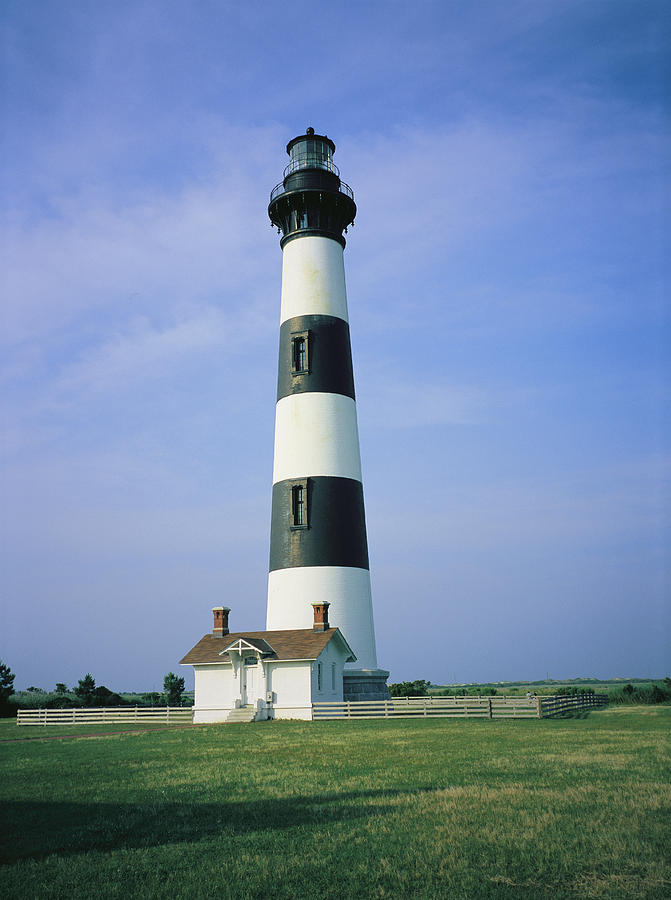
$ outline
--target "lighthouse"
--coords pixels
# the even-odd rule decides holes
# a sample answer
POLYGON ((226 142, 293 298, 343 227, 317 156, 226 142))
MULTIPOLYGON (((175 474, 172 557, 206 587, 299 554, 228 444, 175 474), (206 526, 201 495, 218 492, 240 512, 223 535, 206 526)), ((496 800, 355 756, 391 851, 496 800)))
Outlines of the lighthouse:
POLYGON ((309 128, 306 133, 292 139, 286 147, 290 159, 281 182, 272 190, 268 211, 271 222, 279 230, 283 260, 267 614, 267 630, 304 629, 312 625, 314 604, 328 604, 330 623, 341 630, 357 659, 345 666, 343 685, 344 700, 369 700, 387 697, 386 672, 377 666, 363 490, 344 266, 345 233, 356 217, 356 206, 351 188, 341 180, 333 158, 335 142, 309 128))

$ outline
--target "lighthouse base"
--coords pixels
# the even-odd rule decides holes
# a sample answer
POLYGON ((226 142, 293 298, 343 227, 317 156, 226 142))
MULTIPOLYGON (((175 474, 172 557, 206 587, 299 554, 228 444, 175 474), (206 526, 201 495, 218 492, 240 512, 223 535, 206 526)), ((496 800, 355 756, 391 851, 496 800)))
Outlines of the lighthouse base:
POLYGON ((346 669, 343 674, 343 700, 351 702, 386 700, 390 698, 386 682, 390 672, 379 669, 346 669))

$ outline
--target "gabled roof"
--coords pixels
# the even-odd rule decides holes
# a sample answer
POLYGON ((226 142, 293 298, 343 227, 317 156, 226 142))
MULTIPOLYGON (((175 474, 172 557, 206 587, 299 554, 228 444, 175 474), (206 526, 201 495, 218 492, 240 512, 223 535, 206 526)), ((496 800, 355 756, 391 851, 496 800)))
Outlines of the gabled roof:
MULTIPOLYGON (((233 649, 239 652, 246 650, 256 650, 265 657, 274 656, 274 650, 265 639, 250 637, 242 637, 238 636, 230 640, 224 640, 222 649, 219 651, 219 655, 227 655, 229 650, 233 649)), ((230 638, 230 635, 226 635, 225 638, 230 638)))
POLYGON ((185 656, 179 664, 201 664, 226 663, 230 662, 230 657, 226 650, 239 640, 256 648, 265 659, 273 661, 312 660, 317 658, 329 642, 335 638, 341 645, 347 656, 345 662, 356 662, 356 657, 338 628, 331 628, 323 632, 315 632, 311 629, 301 629, 274 631, 264 631, 227 634, 222 637, 207 633, 185 656))

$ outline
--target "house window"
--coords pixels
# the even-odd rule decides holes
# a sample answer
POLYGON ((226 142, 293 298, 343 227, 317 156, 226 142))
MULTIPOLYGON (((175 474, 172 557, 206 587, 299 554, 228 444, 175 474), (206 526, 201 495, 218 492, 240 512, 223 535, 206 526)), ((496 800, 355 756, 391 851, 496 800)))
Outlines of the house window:
POLYGON ((308 528, 308 498, 307 479, 294 483, 291 487, 291 528, 308 528))
POLYGON ((335 663, 331 663, 331 688, 334 692, 335 691, 336 683, 336 667, 335 663))
POLYGON ((258 661, 256 656, 248 656, 244 658, 244 665, 247 666, 253 666, 257 665, 257 661, 258 661))
POLYGON ((297 332, 292 334, 291 345, 291 370, 293 375, 305 374, 309 373, 309 331, 297 332))
POLYGON ((322 664, 320 661, 317 666, 317 689, 320 693, 322 690, 322 664))

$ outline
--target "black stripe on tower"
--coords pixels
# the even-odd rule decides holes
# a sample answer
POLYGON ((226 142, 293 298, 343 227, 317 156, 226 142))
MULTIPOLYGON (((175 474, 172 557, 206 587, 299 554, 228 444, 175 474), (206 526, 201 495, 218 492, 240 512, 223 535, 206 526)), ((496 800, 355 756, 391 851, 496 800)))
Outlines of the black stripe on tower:
POLYGON ((322 315, 295 316, 281 324, 280 334, 277 400, 296 393, 311 392, 336 393, 355 399, 349 327, 348 323, 337 317, 322 315))
POLYGON ((273 487, 270 558, 270 571, 292 567, 333 566, 369 568, 362 483, 356 480, 342 477, 320 476, 278 482, 273 487))

